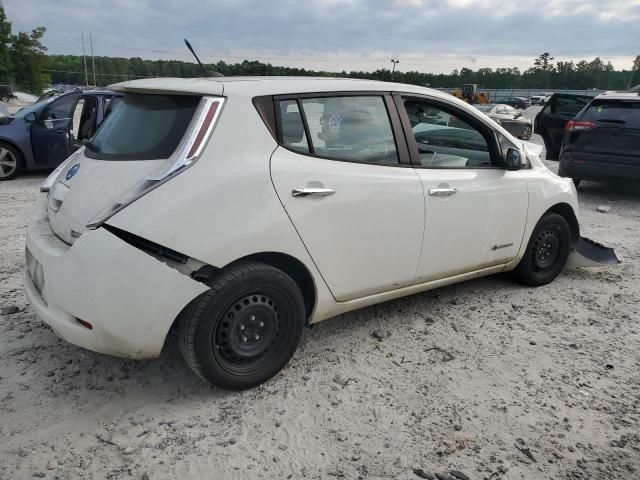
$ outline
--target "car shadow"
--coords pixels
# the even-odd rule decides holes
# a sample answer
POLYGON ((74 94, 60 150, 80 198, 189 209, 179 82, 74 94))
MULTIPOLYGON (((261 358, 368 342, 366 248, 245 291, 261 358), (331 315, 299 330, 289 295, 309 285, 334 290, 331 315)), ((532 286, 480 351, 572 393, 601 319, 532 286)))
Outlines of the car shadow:
POLYGON ((616 181, 604 182, 582 181, 577 190, 580 198, 607 200, 640 200, 640 183, 636 183, 616 181))

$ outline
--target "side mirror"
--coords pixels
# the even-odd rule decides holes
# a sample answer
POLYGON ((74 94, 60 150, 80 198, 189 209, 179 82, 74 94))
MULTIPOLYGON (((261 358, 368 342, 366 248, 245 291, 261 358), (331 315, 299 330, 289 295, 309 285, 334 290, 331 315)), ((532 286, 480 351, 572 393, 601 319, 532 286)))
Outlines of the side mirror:
POLYGON ((27 122, 32 123, 36 121, 37 119, 35 112, 30 112, 24 116, 24 120, 27 122))
POLYGON ((513 148, 509 148, 507 152, 506 159, 506 169, 509 171, 516 171, 521 169, 522 163, 522 155, 520 151, 513 148))

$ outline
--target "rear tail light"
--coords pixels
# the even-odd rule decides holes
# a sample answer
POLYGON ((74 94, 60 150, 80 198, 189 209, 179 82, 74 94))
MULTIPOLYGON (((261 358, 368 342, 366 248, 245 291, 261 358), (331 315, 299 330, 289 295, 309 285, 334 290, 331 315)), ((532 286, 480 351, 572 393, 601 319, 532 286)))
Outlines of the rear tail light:
POLYGON ((71 155, 71 156, 57 167, 46 179, 42 184, 40 188, 40 192, 49 192, 51 188, 54 184, 60 174, 68 165, 74 156, 75 155, 71 155))
POLYGON ((566 124, 565 128, 565 132, 569 133, 572 132, 578 132, 591 130, 597 127, 596 123, 581 121, 577 121, 571 120, 566 124))
POLYGON ((155 188, 191 166, 198 160, 209 138, 220 115, 225 99, 220 97, 203 97, 202 103, 192 121, 193 125, 174 154, 167 160, 162 162, 161 166, 152 174, 143 179, 126 192, 116 201, 90 220, 86 227, 91 230, 99 227, 114 214, 155 188))

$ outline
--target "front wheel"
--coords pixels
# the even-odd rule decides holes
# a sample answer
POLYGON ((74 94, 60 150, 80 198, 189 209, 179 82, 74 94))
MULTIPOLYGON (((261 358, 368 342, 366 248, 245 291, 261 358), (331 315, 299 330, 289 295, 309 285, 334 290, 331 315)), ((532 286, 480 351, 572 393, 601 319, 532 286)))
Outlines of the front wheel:
POLYGON ((23 167, 23 159, 21 153, 16 148, 9 144, 0 141, 0 181, 12 179, 20 173, 23 167))
POLYGON ((305 312, 302 295, 296 283, 281 270, 265 264, 254 262, 243 262, 224 271, 213 280, 209 290, 193 301, 180 318, 179 338, 180 348, 187 363, 203 380, 215 386, 229 390, 241 390, 261 384, 276 374, 286 365, 298 346, 304 326, 305 312))
POLYGON ((560 273, 564 267, 569 254, 571 243, 571 232, 568 223, 561 215, 554 213, 547 213, 540 219, 531 236, 525 254, 513 273, 514 277, 521 283, 532 286, 539 286, 547 284, 554 280, 560 273))

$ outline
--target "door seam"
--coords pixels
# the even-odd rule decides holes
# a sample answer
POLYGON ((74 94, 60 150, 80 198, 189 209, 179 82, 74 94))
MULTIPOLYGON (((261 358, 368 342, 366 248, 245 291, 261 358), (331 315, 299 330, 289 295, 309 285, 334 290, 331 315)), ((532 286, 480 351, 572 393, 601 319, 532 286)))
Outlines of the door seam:
POLYGON ((313 264, 333 298, 334 302, 338 302, 328 283, 324 277, 322 272, 316 263, 316 262, 308 248, 285 206, 274 183, 272 171, 272 162, 273 156, 280 147, 279 143, 271 153, 269 159, 269 175, 272 186, 277 197, 295 232, 300 240, 303 247, 307 253, 313 264))

